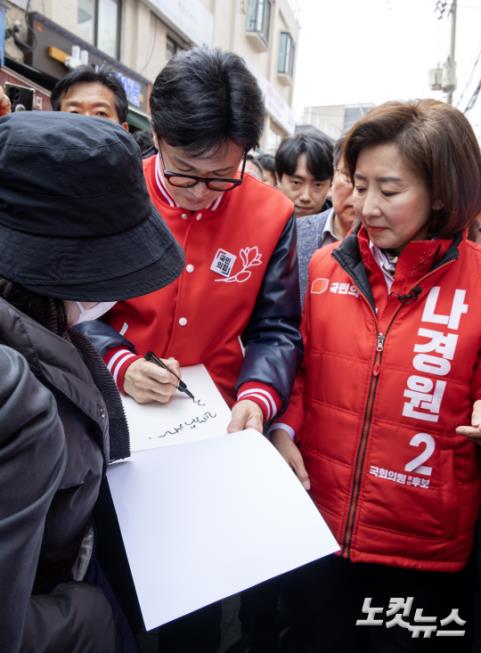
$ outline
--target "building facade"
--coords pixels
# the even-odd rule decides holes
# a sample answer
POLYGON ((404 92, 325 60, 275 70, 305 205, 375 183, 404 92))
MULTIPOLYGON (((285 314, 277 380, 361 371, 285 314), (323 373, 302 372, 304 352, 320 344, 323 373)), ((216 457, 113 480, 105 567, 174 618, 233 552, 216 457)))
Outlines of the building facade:
POLYGON ((344 133, 362 116, 374 107, 374 104, 353 104, 347 105, 343 104, 341 105, 334 105, 307 107, 304 108, 301 124, 298 129, 307 126, 311 126, 315 127, 330 137, 336 140, 344 133))
POLYGON ((148 97, 151 84, 162 67, 178 50, 205 44, 233 51, 242 56, 257 79, 264 94, 267 112, 261 149, 274 152, 280 139, 294 131, 295 121, 292 104, 295 69, 295 57, 299 33, 299 22, 292 0, 62 0, 0 0, 3 4, 6 35, 4 47, 5 59, 0 80, 4 82, 16 75, 35 90, 34 108, 48 108, 48 90, 73 67, 85 63, 96 65, 106 64, 119 75, 126 88, 130 103, 129 123, 136 129, 148 122, 148 97))

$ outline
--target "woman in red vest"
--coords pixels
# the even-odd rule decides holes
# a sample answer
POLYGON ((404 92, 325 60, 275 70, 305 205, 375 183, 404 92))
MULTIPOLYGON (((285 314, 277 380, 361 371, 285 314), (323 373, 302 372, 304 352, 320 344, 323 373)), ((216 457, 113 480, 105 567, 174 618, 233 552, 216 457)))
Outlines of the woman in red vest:
POLYGON ((467 650, 470 626, 467 565, 473 548, 474 527, 481 501, 481 477, 476 439, 480 437, 479 421, 472 413, 473 403, 481 399, 481 294, 479 290, 481 248, 466 239, 466 231, 481 209, 481 155, 473 130, 463 114, 443 102, 424 100, 410 103, 390 102, 373 110, 354 125, 346 137, 344 153, 355 188, 355 209, 361 225, 341 243, 316 251, 311 261, 303 324, 305 359, 287 411, 272 433, 273 442, 303 482, 340 544, 339 555, 325 558, 291 576, 285 603, 291 610, 292 630, 298 651, 436 651, 467 650))

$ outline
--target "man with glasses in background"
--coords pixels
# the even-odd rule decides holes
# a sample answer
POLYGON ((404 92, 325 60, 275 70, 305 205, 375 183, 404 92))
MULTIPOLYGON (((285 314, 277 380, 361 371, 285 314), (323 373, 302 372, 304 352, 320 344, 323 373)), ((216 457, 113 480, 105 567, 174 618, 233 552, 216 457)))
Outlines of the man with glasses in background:
MULTIPOLYGON (((178 53, 157 76, 150 99, 154 136, 158 154, 144 161, 144 173, 151 199, 185 251, 185 267, 178 279, 163 290, 117 304, 106 319, 119 335, 114 337, 102 324, 90 323, 87 333, 99 348, 120 390, 141 403, 170 401, 178 382, 169 372, 142 357, 152 349, 178 375, 182 366, 203 363, 233 411, 229 432, 251 427, 261 431, 284 405, 290 393, 292 381, 303 353, 299 329, 300 314, 295 229, 292 203, 278 191, 244 173, 247 152, 258 145, 264 122, 264 106, 258 84, 239 56, 214 49, 200 48, 178 53)), ((204 653, 214 652, 218 646, 220 606, 216 604, 161 628, 159 650, 204 653)))

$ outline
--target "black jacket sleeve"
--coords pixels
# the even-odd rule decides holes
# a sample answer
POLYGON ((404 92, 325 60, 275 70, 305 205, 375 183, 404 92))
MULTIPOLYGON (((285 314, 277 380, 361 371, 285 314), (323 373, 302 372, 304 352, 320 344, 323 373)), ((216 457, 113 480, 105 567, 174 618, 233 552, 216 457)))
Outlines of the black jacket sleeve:
POLYGON ((66 464, 65 436, 53 395, 35 378, 24 357, 11 348, 1 345, 0 350, 0 594, 0 650, 17 653, 21 646, 43 535, 45 519, 53 497, 61 482, 66 464))
POLYGON ((296 233, 296 219, 293 215, 286 225, 269 262, 253 313, 242 337, 245 348, 245 357, 236 388, 248 381, 258 381, 271 386, 279 393, 284 409, 290 395, 296 372, 303 356, 303 346, 299 328, 301 311, 300 307, 296 233))

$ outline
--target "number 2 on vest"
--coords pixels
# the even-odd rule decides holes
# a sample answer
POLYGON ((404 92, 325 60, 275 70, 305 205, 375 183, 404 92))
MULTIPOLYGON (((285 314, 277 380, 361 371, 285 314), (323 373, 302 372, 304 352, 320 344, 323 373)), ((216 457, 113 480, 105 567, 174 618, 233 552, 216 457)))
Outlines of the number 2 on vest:
POLYGON ((425 449, 413 459, 406 464, 404 468, 406 472, 411 472, 415 471, 416 473, 431 476, 432 472, 432 467, 423 464, 431 457, 435 449, 435 440, 430 434, 424 433, 418 433, 413 436, 409 443, 411 446, 418 447, 425 444, 425 449))

